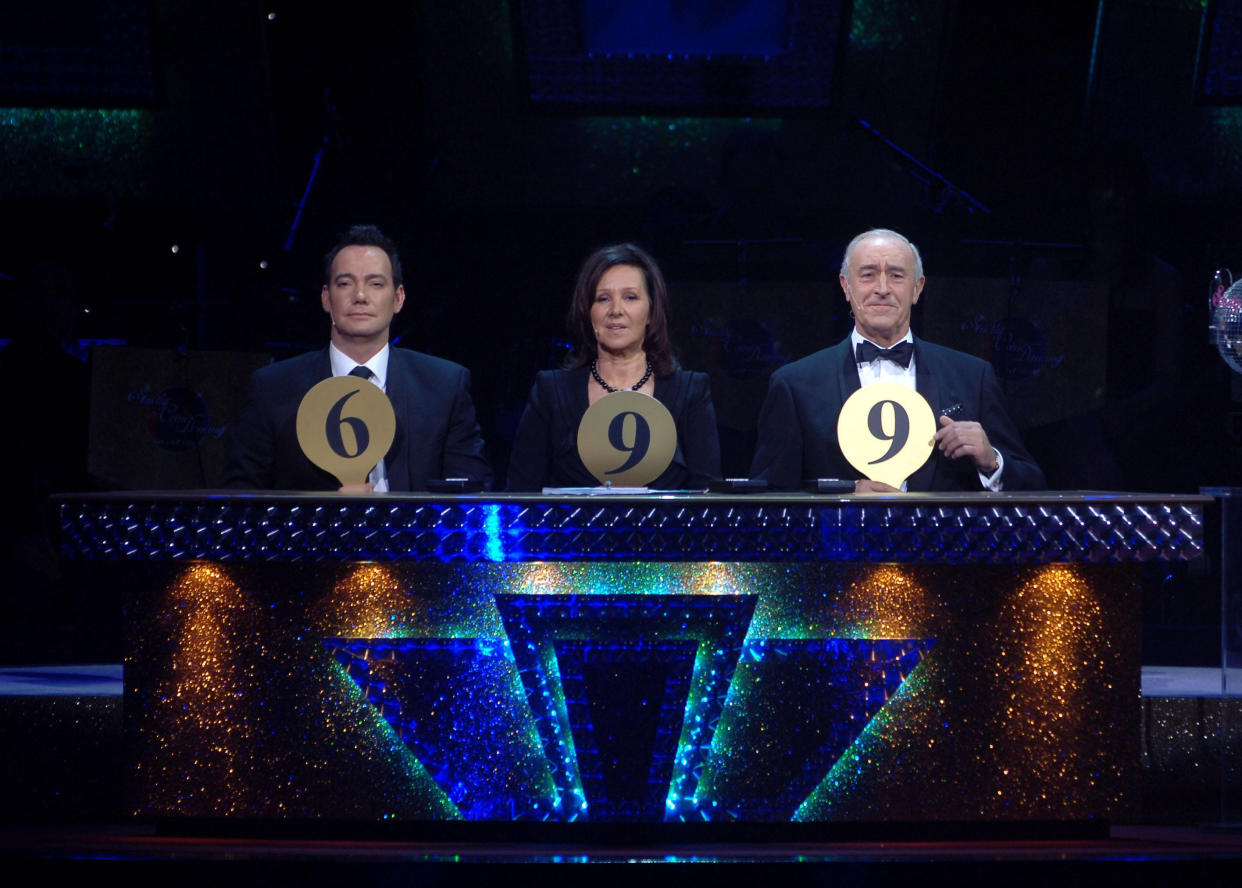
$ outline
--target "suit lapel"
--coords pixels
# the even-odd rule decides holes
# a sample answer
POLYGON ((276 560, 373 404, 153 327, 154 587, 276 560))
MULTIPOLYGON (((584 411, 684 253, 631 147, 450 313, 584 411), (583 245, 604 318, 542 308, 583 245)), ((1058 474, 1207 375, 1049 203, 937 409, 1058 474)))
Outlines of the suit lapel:
MULTIPOLYGON (((559 406, 565 416, 570 417, 581 417, 589 407, 588 381, 589 371, 587 365, 569 370, 568 380, 569 384, 567 389, 563 389, 560 393, 565 399, 559 406)), ((576 444, 576 436, 577 426, 574 426, 574 439, 576 444)))
POLYGON ((410 395, 411 386, 402 371, 402 367, 396 348, 390 344, 386 386, 386 393, 393 407, 396 422, 393 442, 384 458, 390 491, 402 491, 409 490, 411 486, 407 456, 409 431, 406 427, 413 410, 406 402, 410 395))
POLYGON ((855 358, 853 352, 851 339, 847 338, 839 347, 839 372, 836 377, 841 388, 835 401, 842 403, 862 387, 855 358))
POLYGON ((837 428, 840 410, 848 398, 862 387, 853 351, 851 339, 847 337, 845 341, 836 348, 836 372, 825 372, 825 386, 836 385, 837 391, 826 390, 824 394, 824 419, 827 424, 825 439, 829 451, 827 455, 831 465, 839 465, 839 472, 848 472, 853 469, 841 450, 837 428))
MULTIPOLYGON (((298 460, 306 467, 297 474, 316 478, 313 486, 307 479, 298 478, 301 483, 295 483, 294 487, 304 487, 308 489, 328 489, 335 490, 341 482, 330 473, 311 462, 303 450, 296 432, 296 415, 300 405, 300 401, 291 418, 291 424, 295 430, 291 440, 297 454, 286 454, 290 458, 298 460)), ((319 383, 333 376, 329 349, 325 346, 319 354, 316 361, 305 365, 307 369, 302 371, 302 382, 303 396, 319 383)))
MULTIPOLYGON (((925 399, 931 407, 937 430, 939 426, 939 413, 941 409, 940 383, 933 364, 926 356, 926 349, 922 348, 920 341, 915 338, 916 389, 925 399)), ((937 451, 933 450, 926 462, 909 477, 906 487, 910 490, 932 490, 938 467, 937 451)))

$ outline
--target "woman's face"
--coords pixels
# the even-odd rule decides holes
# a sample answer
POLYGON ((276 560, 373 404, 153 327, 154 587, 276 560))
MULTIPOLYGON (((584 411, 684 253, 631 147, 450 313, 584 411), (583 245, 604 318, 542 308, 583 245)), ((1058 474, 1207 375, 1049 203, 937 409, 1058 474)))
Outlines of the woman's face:
POLYGON ((651 308, 651 303, 642 269, 632 265, 616 265, 609 268, 601 277, 595 289, 590 312, 591 323, 600 350, 621 354, 641 350, 646 334, 651 308))

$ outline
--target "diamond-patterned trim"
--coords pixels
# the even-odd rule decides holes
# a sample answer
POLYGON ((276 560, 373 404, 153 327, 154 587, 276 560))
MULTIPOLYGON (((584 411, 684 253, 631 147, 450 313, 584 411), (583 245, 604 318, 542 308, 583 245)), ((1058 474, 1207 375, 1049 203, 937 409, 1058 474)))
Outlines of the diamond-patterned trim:
POLYGON ((991 563, 1126 562, 1189 560, 1203 548, 1203 508, 1210 498, 1189 496, 1147 497, 1128 495, 974 496, 887 498, 801 496, 738 498, 699 496, 645 498, 389 497, 367 499, 306 495, 119 494, 57 496, 64 553, 70 557, 99 560, 308 562, 321 561, 801 561, 985 564, 991 563))

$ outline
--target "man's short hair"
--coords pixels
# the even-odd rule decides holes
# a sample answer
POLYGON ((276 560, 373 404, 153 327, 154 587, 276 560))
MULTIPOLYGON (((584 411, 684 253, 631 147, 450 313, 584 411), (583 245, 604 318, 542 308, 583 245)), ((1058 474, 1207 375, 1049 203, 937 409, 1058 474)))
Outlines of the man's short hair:
POLYGON ((330 283, 332 265, 338 253, 346 247, 354 246, 375 247, 386 253, 391 263, 394 288, 403 286, 403 273, 395 242, 386 236, 378 227, 371 225, 355 225, 348 229, 339 242, 324 256, 324 284, 330 283))
POLYGON ((849 263, 853 250, 862 242, 873 237, 889 237, 903 242, 911 249, 914 259, 914 278, 916 282, 924 277, 923 265, 920 253, 916 245, 907 238, 899 233, 888 229, 879 228, 866 231, 858 235, 851 240, 845 249, 841 265, 840 274, 848 279, 849 273, 849 263))

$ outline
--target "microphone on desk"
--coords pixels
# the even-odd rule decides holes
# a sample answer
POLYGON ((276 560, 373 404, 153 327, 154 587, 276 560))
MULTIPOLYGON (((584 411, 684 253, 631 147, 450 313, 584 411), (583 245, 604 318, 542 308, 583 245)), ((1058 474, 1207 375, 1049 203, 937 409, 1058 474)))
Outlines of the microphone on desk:
POLYGON ((452 478, 432 479, 427 479, 427 488, 429 492, 440 493, 476 493, 484 491, 484 484, 481 480, 462 477, 450 477, 452 478))

